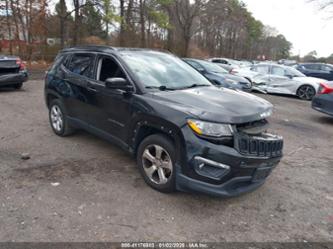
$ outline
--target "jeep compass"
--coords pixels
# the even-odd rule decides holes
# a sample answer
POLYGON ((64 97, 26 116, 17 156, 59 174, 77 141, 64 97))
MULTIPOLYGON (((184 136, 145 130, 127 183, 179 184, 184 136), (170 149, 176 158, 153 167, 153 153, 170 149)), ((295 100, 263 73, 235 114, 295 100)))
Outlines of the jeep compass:
POLYGON ((266 133, 269 125, 267 118, 272 114, 272 106, 269 102, 250 94, 236 90, 215 87, 201 74, 177 57, 168 53, 143 49, 116 48, 100 46, 87 46, 64 49, 60 52, 46 77, 45 88, 45 97, 49 113, 49 120, 54 133, 60 136, 68 136, 78 129, 83 129, 118 145, 136 157, 137 165, 146 183, 156 190, 163 192, 171 192, 176 190, 197 192, 222 197, 232 197, 254 190, 263 184, 272 171, 278 164, 282 157, 283 139, 279 136, 266 133))

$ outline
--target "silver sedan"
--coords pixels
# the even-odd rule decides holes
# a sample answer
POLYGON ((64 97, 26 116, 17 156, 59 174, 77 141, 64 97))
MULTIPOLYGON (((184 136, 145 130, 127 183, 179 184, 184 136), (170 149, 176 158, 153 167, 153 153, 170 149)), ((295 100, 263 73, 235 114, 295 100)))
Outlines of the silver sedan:
POLYGON ((275 64, 258 64, 249 68, 249 70, 259 73, 253 80, 253 89, 269 93, 275 93, 282 94, 295 95, 302 99, 307 100, 312 100, 316 94, 320 86, 320 83, 325 83, 326 80, 306 76, 294 68, 275 64))

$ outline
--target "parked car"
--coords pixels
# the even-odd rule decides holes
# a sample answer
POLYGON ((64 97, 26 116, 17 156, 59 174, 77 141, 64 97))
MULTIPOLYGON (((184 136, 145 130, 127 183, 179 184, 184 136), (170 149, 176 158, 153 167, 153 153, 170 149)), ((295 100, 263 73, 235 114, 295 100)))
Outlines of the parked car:
POLYGON ((333 82, 329 82, 325 83, 322 83, 319 88, 318 93, 314 98, 312 102, 312 108, 320 112, 333 116, 333 82))
POLYGON ((301 63, 303 64, 298 64, 296 67, 296 69, 300 71, 304 74, 308 76, 320 78, 330 81, 333 81, 333 65, 329 64, 317 63, 301 63))
POLYGON ((293 66, 297 64, 297 61, 295 60, 282 59, 278 61, 278 63, 284 65, 289 66, 293 66))
POLYGON ((136 157, 138 167, 146 183, 153 188, 162 192, 171 192, 175 190, 200 192, 223 197, 236 196, 254 190, 263 184, 272 171, 278 164, 282 157, 283 141, 282 137, 266 133, 268 122, 266 118, 272 114, 272 105, 267 101, 250 94, 214 86, 203 76, 176 56, 151 50, 114 48, 99 46, 90 46, 65 49, 60 52, 46 76, 45 83, 45 98, 49 113, 49 120, 54 133, 60 136, 68 136, 77 128, 84 129, 109 141, 115 143, 136 157))
POLYGON ((308 77, 303 74, 294 68, 286 66, 274 64, 258 64, 251 67, 250 69, 260 74, 260 75, 255 78, 253 83, 254 87, 262 90, 268 93, 275 93, 284 94, 295 95, 302 99, 307 100, 312 100, 316 94, 321 83, 326 81, 318 78, 308 77))
POLYGON ((28 80, 28 73, 24 64, 20 58, 18 57, 12 56, 8 56, 0 55, 0 87, 14 87, 15 89, 19 89, 22 87, 23 83, 24 82, 28 80))
POLYGON ((241 67, 241 63, 238 61, 232 59, 224 58, 211 58, 207 60, 214 63, 217 63, 227 65, 234 67, 239 67, 237 68, 241 67))
POLYGON ((223 64, 219 62, 219 60, 210 59, 207 61, 209 61, 221 67, 226 70, 231 74, 237 76, 242 77, 246 79, 252 83, 254 78, 259 75, 256 73, 250 70, 250 67, 244 67, 242 68, 238 66, 234 65, 223 64))
POLYGON ((242 77, 236 76, 231 74, 226 70, 213 63, 202 60, 185 58, 184 61, 195 69, 208 79, 210 81, 214 84, 222 86, 227 88, 234 89, 238 89, 246 91, 251 91, 251 82, 248 80, 242 77))

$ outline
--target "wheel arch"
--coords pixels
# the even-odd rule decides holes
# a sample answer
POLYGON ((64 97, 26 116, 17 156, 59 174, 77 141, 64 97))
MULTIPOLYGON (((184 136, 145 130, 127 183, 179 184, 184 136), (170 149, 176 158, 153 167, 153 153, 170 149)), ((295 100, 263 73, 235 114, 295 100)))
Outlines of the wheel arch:
POLYGON ((50 104, 54 99, 61 99, 61 96, 57 93, 53 91, 47 91, 45 94, 45 101, 48 108, 50 104))
POLYGON ((172 141, 175 146, 177 154, 177 160, 180 161, 183 159, 182 157, 185 147, 184 145, 185 143, 181 130, 178 126, 166 120, 153 120, 148 118, 136 122, 133 128, 133 132, 130 138, 130 144, 135 156, 139 146, 143 140, 147 137, 151 135, 158 134, 164 135, 172 141))

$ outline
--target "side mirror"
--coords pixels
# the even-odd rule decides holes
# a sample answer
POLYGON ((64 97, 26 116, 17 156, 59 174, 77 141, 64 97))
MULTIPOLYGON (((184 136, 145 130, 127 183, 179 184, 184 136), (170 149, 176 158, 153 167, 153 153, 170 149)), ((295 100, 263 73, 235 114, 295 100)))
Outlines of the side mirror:
POLYGON ((286 75, 286 77, 288 77, 290 79, 294 78, 293 77, 293 75, 286 75))
POLYGON ((121 90, 129 92, 129 91, 133 91, 133 86, 129 84, 127 80, 123 78, 107 78, 105 82, 105 84, 106 88, 111 89, 117 90, 121 90))

